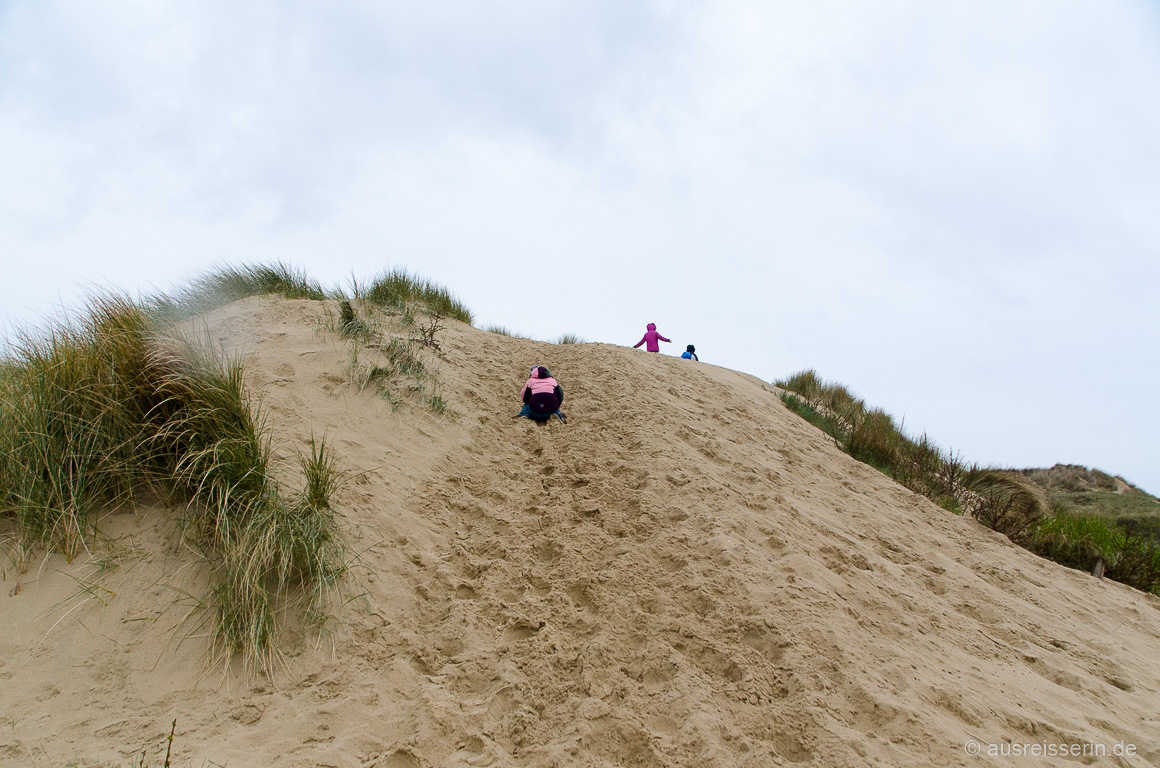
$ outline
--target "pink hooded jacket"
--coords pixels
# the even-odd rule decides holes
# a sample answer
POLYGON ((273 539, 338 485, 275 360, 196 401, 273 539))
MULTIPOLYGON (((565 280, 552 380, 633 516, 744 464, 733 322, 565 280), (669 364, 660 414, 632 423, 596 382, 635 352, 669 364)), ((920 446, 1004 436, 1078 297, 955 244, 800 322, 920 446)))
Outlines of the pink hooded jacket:
POLYGON ((662 336, 657 332, 655 323, 649 323, 647 326, 647 331, 643 338, 633 348, 638 348, 643 344, 647 344, 646 349, 650 352, 659 352, 659 346, 658 339, 661 341, 670 342, 671 340, 662 336))

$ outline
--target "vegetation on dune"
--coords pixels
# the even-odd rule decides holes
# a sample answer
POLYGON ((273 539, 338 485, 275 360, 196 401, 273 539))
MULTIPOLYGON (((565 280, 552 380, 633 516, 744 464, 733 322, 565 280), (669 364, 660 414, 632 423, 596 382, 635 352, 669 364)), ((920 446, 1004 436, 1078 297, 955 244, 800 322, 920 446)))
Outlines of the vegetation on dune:
POLYGON ((498 335, 514 338, 529 340, 534 340, 529 336, 521 333, 515 332, 504 326, 492 324, 483 328, 484 331, 498 335))
POLYGON ((441 354, 439 333, 444 330, 441 315, 435 314, 420 322, 412 312, 395 311, 391 314, 384 313, 378 305, 366 301, 344 299, 339 304, 338 318, 328 313, 320 322, 321 328, 337 333, 348 341, 349 360, 346 367, 346 375, 351 386, 359 390, 372 389, 395 410, 402 408, 408 400, 416 400, 434 413, 455 415, 442 396, 436 394, 439 376, 428 360, 441 354))
POLYGON ((141 480, 141 466, 153 463, 148 453, 139 459, 137 451, 144 446, 144 428, 152 406, 146 397, 144 336, 150 322, 138 307, 123 299, 105 297, 97 299, 83 325, 57 324, 40 337, 24 334, 16 339, 0 376, 0 510, 18 517, 24 545, 40 542, 74 556, 92 531, 93 511, 99 506, 118 506, 133 502, 141 480))
POLYGON ((841 449, 953 512, 965 513, 1031 551, 1065 565, 1086 570, 1102 569, 1105 576, 1160 595, 1160 502, 1118 478, 1081 467, 1058 465, 1050 470, 1013 471, 965 465, 960 456, 940 449, 925 434, 917 439, 908 436, 890 415, 880 409, 869 408, 842 385, 823 381, 814 370, 801 371, 775 384, 787 391, 782 398, 787 407, 831 436, 841 449))
POLYGON ((788 392, 781 398, 789 408, 831 436, 840 447, 855 458, 874 467, 914 491, 927 496, 946 508, 959 512, 956 488, 961 481, 964 470, 960 457, 943 451, 924 434, 917 441, 907 436, 891 416, 881 409, 869 408, 843 385, 823 383, 813 371, 805 371, 777 384, 788 392), (800 395, 794 387, 802 388, 800 395))
POLYGON ((59 321, 41 333, 20 333, 0 367, 0 515, 15 521, 15 547, 22 560, 37 546, 73 557, 94 542, 97 513, 105 509, 131 507, 145 494, 185 503, 184 535, 204 551, 216 573, 217 637, 224 647, 268 662, 272 648, 275 597, 293 594, 314 610, 345 568, 344 552, 329 503, 337 475, 331 454, 322 443, 301 461, 307 489, 299 494, 285 490, 271 477, 269 434, 245 387, 241 362, 222 359, 207 345, 176 335, 156 308, 176 306, 107 295, 94 298, 80 319, 59 321))
MULTIPOLYGON (((349 301, 350 297, 340 289, 327 290, 302 270, 289 264, 279 262, 272 264, 226 265, 194 278, 188 284, 169 292, 148 297, 141 302, 150 316, 158 319, 177 320, 204 313, 238 300, 258 295, 275 295, 292 299, 323 300, 329 298, 349 301)), ((451 317, 468 324, 472 323, 472 312, 445 287, 397 268, 383 272, 368 282, 352 281, 353 298, 361 299, 392 311, 409 314, 415 305, 428 314, 451 317)))
POLYGON ((275 295, 293 299, 324 300, 327 295, 320 283, 307 276, 304 271, 282 262, 268 265, 223 266, 195 278, 186 285, 169 293, 156 295, 143 300, 149 315, 158 319, 178 320, 204 313, 241 299, 259 295, 275 295))
MULTIPOLYGON (((37 546, 72 558, 95 543, 97 515, 104 510, 134 507, 144 495, 183 505, 182 534, 204 552, 214 571, 218 646, 268 665, 274 654, 275 615, 288 608, 319 617, 327 594, 346 570, 345 553, 330 504, 339 476, 332 451, 323 441, 312 442, 310 452, 299 457, 304 482, 301 491, 286 490, 272 475, 270 437, 259 408, 246 389, 242 364, 214 353, 209 345, 176 333, 175 322, 250 296, 272 294, 289 298, 326 299, 329 293, 302 271, 280 264, 221 267, 170 293, 136 300, 113 294, 96 295, 76 317, 55 322, 43 330, 19 332, 0 364, 0 520, 6 520, 14 558, 23 568, 37 546)), ((438 414, 450 412, 421 353, 426 348, 438 354, 442 317, 471 322, 471 313, 444 288, 394 269, 355 289, 354 302, 381 309, 409 335, 384 335, 381 321, 356 311, 353 301, 338 290, 329 294, 340 301, 336 330, 352 344, 351 377, 360 387, 376 384, 388 400, 386 382, 412 381, 406 390, 438 414), (360 349, 378 356, 371 366, 358 362, 360 349), (417 320, 415 309, 428 315, 425 323, 417 320)))
POLYGON ((963 486, 966 492, 970 494, 966 507, 976 519, 984 525, 1005 535, 1016 544, 1032 549, 1041 523, 1045 520, 1046 507, 1041 496, 1026 485, 1004 472, 992 469, 973 467, 965 474, 963 486))
POLYGON ((385 308, 403 312, 412 304, 420 305, 428 314, 449 317, 470 324, 473 318, 469 309, 445 288, 426 279, 415 276, 403 269, 392 269, 377 276, 364 286, 356 282, 353 287, 355 297, 385 308))
POLYGON ((1112 476, 1097 469, 1089 469, 1083 466, 1058 464, 1048 469, 1030 469, 1018 470, 1018 474, 1027 482, 1042 490, 1052 508, 1060 508, 1070 513, 1107 518, 1120 527, 1148 534, 1160 540, 1160 500, 1127 482, 1122 478, 1112 476))

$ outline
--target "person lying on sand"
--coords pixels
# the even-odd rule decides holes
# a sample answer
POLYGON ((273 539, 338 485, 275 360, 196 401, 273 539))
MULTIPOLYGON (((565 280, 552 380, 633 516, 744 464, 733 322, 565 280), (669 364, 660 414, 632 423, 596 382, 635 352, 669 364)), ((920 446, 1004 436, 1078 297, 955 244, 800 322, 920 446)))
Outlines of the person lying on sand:
POLYGON ((638 348, 643 344, 647 343, 646 348, 647 352, 659 353, 659 347, 658 339, 669 344, 671 340, 662 336, 657 332, 655 323, 648 323, 647 330, 644 336, 638 343, 634 345, 634 348, 638 348))
POLYGON ((530 375, 522 391, 523 408, 515 418, 525 417, 542 422, 547 421, 554 415, 562 422, 566 422, 566 416, 560 409, 564 396, 562 388, 552 376, 547 368, 542 366, 533 366, 530 370, 530 375))

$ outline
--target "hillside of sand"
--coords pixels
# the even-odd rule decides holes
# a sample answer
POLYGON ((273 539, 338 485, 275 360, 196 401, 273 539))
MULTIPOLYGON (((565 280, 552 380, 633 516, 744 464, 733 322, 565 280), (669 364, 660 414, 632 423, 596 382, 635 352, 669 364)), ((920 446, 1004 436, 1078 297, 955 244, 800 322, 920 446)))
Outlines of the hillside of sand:
POLYGON ((773 387, 743 373, 605 344, 555 345, 491 334, 454 322, 440 335, 439 392, 455 415, 391 404, 348 385, 346 342, 315 327, 322 303, 255 297, 223 308, 202 319, 213 343, 242 355, 287 475, 311 437, 325 435, 348 475, 335 504, 356 560, 333 616, 317 633, 286 628, 281 662, 274 676, 209 661, 210 576, 201 557, 181 545, 172 510, 153 508, 107 514, 92 553, 68 563, 60 556, 39 557, 23 572, 6 562, 0 606, 0 766, 161 765, 173 721, 172 765, 399 767, 459 766, 1042 766, 1062 764, 1059 756, 988 757, 989 745, 1073 745, 1108 755, 1072 758, 1079 764, 1145 766, 1160 762, 1160 599, 1052 564, 902 488, 839 451, 830 440, 783 407, 773 387), (568 424, 513 420, 524 375, 531 364, 548 365, 565 388, 568 424))

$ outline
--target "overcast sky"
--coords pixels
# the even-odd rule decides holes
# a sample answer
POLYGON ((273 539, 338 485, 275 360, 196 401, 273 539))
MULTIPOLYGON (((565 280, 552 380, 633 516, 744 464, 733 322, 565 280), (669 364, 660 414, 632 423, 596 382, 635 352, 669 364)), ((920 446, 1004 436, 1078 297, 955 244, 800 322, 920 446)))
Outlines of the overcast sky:
POLYGON ((548 340, 570 332, 588 340, 632 345, 650 321, 674 341, 667 355, 695 342, 702 359, 772 380, 807 367, 841 383, 974 462, 1021 467, 1071 463, 1100 467, 1159 494, 1160 346, 1160 6, 1150 0, 845 0, 658 2, 189 2, 0 0, 0 313, 7 328, 33 322, 98 285, 134 291, 169 287, 221 263, 288 260, 329 285, 399 265, 449 286, 476 314, 477 321, 548 340))

